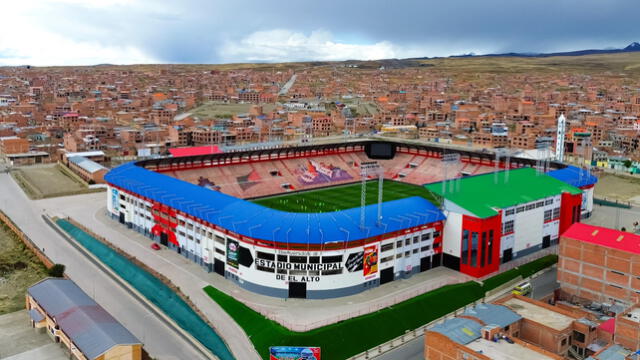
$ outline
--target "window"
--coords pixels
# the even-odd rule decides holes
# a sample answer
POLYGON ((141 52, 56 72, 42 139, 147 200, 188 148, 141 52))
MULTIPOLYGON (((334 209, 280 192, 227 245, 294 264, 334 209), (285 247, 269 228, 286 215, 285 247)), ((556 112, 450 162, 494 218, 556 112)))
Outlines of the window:
POLYGON ((381 259, 381 263, 385 263, 394 259, 394 257, 392 254, 391 256, 385 257, 381 259))
POLYGON ((430 250, 430 246, 425 246, 421 248, 420 251, 426 251, 430 250))
POLYGON ((508 209, 510 210, 506 210, 505 215, 507 216, 514 215, 515 211, 514 209, 508 209))
POLYGON ((544 221, 547 222, 552 220, 552 210, 550 209, 544 211, 544 221))
POLYGON ((322 263, 331 263, 342 262, 342 255, 337 255, 339 256, 323 256, 322 259, 322 263))
POLYGON ((461 241, 461 260, 462 264, 467 264, 468 262, 468 257, 469 237, 470 235, 468 230, 464 230, 463 233, 461 241))
POLYGON ((275 261, 275 255, 273 254, 261 252, 257 251, 259 252, 256 252, 256 257, 262 259, 268 260, 275 261))
POLYGON ((409 257, 410 255, 410 251, 406 251, 404 254, 405 257, 409 257))
POLYGON ((558 207, 553 209, 553 219, 556 219, 560 217, 560 207, 558 207))
POLYGON ((402 253, 398 253, 397 255, 396 253, 396 259, 401 258, 402 258, 403 254, 402 253))
POLYGON ((478 232, 472 232, 471 239, 470 263, 470 266, 475 267, 476 267, 477 263, 478 247, 478 240, 479 242, 478 236, 478 232))
POLYGON ((418 253, 419 249, 415 248, 417 249, 413 249, 412 253, 414 254, 418 253))
POLYGON ((441 244, 439 241, 438 243, 434 243, 433 246, 434 249, 440 248, 441 244))
POLYGON ((324 270, 320 273, 322 273, 322 275, 332 275, 341 274, 342 272, 342 268, 338 269, 328 270, 324 270))
POLYGON ((402 242, 403 244, 402 240, 396 242, 396 247, 398 248, 402 247, 402 242))
POLYGON ((536 208, 539 208, 544 206, 544 201, 540 201, 536 203, 536 208))
POLYGON ((431 236, 431 233, 425 233, 427 234, 422 234, 421 239, 422 241, 426 241, 430 240, 431 236))
POLYGON ((414 236, 416 237, 413 237, 413 244, 416 244, 420 242, 418 241, 420 241, 418 236, 414 236))
POLYGON ((516 212, 519 213, 523 212, 525 211, 525 207, 523 206, 521 206, 517 208, 516 212))
POLYGON ((480 267, 484 267, 485 263, 486 252, 487 242, 487 234, 486 232, 482 232, 481 243, 480 266, 480 267))
POLYGON ((440 232, 438 231, 434 231, 433 234, 433 238, 435 239, 440 236, 440 232))
POLYGON ((514 220, 508 220, 510 221, 506 221, 503 225, 503 234, 506 234, 514 232, 514 220))
POLYGON ((320 257, 318 256, 310 256, 309 259, 309 263, 320 263, 320 257))
POLYGON ((291 263, 307 263, 307 257, 305 256, 290 256, 289 258, 291 263))
POLYGON ((258 265, 256 265, 256 269, 260 271, 274 273, 275 271, 275 269, 258 265))
POLYGON ((553 198, 552 198, 545 200, 545 205, 549 205, 553 204, 553 198))
POLYGON ((405 241, 405 245, 408 246, 411 244, 411 239, 409 238, 408 237, 405 241))
POLYGON ((487 262, 488 265, 492 264, 493 246, 494 234, 494 230, 490 230, 489 233, 488 247, 487 262))
POLYGON ((526 207, 527 212, 528 211, 533 209, 537 206, 533 203, 532 204, 528 204, 526 207))
POLYGON ((277 260, 280 262, 287 262, 288 260, 288 256, 286 255, 277 255, 277 260))
POLYGON ((225 255, 225 251, 217 248, 215 249, 216 253, 217 253, 221 255, 225 255))
POLYGON ((561 340, 561 346, 565 346, 567 343, 567 338, 565 338, 561 340))
POLYGON ((574 330, 573 333, 573 339, 578 342, 583 343, 585 340, 585 334, 582 333, 574 330))
POLYGON ((392 243, 388 243, 390 244, 385 244, 381 246, 381 252, 388 251, 388 250, 392 250, 394 248, 394 244, 392 243))

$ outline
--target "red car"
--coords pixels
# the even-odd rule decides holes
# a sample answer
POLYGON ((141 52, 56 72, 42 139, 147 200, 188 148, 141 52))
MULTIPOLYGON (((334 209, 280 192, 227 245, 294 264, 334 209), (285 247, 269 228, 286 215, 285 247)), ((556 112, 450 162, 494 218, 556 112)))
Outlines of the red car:
POLYGON ((150 247, 155 250, 160 250, 161 248, 159 244, 158 246, 158 244, 154 242, 155 243, 152 243, 150 247))

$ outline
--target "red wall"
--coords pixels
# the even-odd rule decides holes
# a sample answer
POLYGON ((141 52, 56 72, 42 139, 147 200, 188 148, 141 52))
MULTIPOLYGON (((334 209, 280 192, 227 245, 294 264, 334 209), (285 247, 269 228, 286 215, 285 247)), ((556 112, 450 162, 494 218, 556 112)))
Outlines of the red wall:
POLYGON ((562 193, 561 198, 561 211, 559 229, 559 237, 574 223, 580 221, 580 217, 582 201, 582 193, 576 195, 572 195, 569 193, 562 193))
POLYGON ((470 233, 466 240, 468 245, 468 249, 472 249, 472 235, 474 232, 478 234, 477 249, 477 255, 475 265, 472 262, 471 250, 466 252, 466 260, 462 258, 465 254, 463 250, 465 246, 461 246, 460 272, 476 277, 481 277, 496 271, 499 269, 500 261, 500 243, 502 223, 502 217, 501 213, 497 215, 489 218, 483 219, 476 218, 471 216, 463 215, 462 228, 462 238, 465 234, 465 229, 470 233), (493 230, 493 243, 491 252, 489 244, 491 230, 493 230), (483 249, 483 233, 486 234, 484 250, 483 249))

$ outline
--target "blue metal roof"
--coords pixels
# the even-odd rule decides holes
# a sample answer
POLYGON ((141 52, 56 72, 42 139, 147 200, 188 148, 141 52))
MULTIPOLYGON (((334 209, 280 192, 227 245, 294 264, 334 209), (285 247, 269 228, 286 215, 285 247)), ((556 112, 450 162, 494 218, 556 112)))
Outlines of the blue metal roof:
POLYGON ((464 311, 463 315, 471 316, 480 320, 487 325, 496 325, 503 328, 516 322, 522 318, 521 316, 507 307, 502 305, 488 304, 479 304, 471 308, 469 308, 464 311))
POLYGON ((377 205, 370 205, 365 207, 366 220, 364 230, 359 227, 360 208, 324 213, 297 213, 281 211, 269 208, 222 193, 204 188, 163 174, 148 170, 133 163, 128 163, 115 168, 106 174, 105 180, 111 184, 161 203, 188 214, 247 237, 285 243, 323 244, 359 240, 438 221, 446 219, 444 215, 435 205, 421 197, 413 197, 382 203, 382 226, 376 226, 377 205))
POLYGON ((597 177, 591 174, 586 170, 573 166, 568 166, 562 169, 549 171, 547 174, 548 175, 575 187, 580 187, 592 185, 596 184, 598 181, 597 177))
POLYGON ((141 344, 141 342, 99 305, 85 293, 71 280, 51 278, 42 281, 28 288, 28 292, 50 317, 54 318, 60 328, 82 352, 88 359, 94 359, 117 345, 126 345, 141 344))
POLYGON ((633 352, 624 348, 618 344, 614 344, 597 354, 598 355, 593 355, 592 359, 605 360, 625 360, 628 356, 633 354, 633 352))
POLYGON ((465 318, 460 318, 456 317, 445 321, 444 323, 437 325, 430 329, 432 331, 437 332, 446 336, 457 343, 464 345, 468 344, 481 337, 481 331, 482 325, 479 323, 473 320, 465 318))

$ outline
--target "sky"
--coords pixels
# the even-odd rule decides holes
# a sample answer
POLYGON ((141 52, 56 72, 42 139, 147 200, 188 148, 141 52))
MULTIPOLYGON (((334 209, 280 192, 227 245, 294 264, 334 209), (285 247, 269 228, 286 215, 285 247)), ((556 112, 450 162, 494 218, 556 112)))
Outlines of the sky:
POLYGON ((548 52, 603 48, 620 48, 640 39, 640 28, 637 23, 640 6, 639 0, 380 0, 150 0, 1 0, 0 8, 0 65, 84 65, 107 64, 275 62, 319 60, 361 60, 515 52, 548 52))

